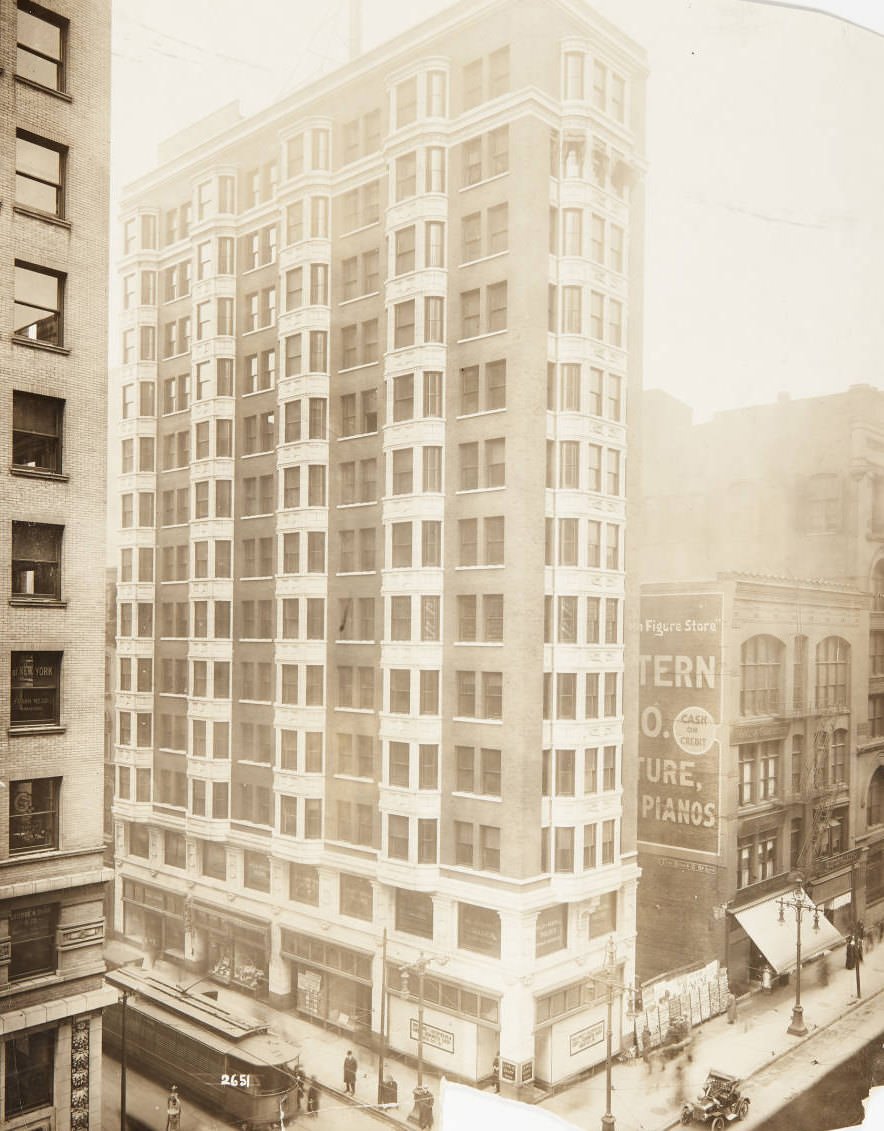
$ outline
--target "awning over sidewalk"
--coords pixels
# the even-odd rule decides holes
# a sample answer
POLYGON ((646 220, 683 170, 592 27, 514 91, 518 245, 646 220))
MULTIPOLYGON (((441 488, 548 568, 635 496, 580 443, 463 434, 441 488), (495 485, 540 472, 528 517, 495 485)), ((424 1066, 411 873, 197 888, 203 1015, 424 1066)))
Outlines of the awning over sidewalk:
MULTIPOLYGON (((783 922, 780 922, 780 909, 777 901, 779 897, 773 897, 758 904, 732 913, 777 973, 784 973, 796 967, 796 922, 794 909, 788 906, 784 909, 783 922)), ((815 903, 803 892, 803 907, 801 923, 801 952, 803 961, 837 945, 842 942, 842 935, 825 917, 820 910, 818 917, 818 930, 813 930, 815 903)))

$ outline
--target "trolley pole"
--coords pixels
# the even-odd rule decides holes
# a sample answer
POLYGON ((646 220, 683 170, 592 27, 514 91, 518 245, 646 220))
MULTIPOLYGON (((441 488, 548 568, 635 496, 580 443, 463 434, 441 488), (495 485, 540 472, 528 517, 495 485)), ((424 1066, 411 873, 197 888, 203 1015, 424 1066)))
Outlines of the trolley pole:
POLYGON ((120 1078, 120 1131, 127 1131, 127 1094, 126 1090, 127 1082, 127 1004, 129 992, 123 991, 121 997, 121 1039, 120 1078))
POLYGON ((380 1011, 380 1039, 378 1063, 378 1104, 382 1103, 384 1079, 384 1067, 386 1048, 386 1018, 387 1008, 386 969, 387 931, 386 926, 383 931, 382 942, 381 996, 380 1011))

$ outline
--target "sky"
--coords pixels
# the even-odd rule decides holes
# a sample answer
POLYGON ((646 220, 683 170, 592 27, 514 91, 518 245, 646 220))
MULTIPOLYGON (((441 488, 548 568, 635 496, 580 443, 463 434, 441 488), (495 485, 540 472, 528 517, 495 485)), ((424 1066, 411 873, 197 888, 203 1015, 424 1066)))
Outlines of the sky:
MULTIPOLYGON (((884 257, 884 158, 877 137, 877 110, 884 102, 884 5, 878 0, 783 4, 768 0, 594 0, 593 7, 636 39, 649 52, 647 214, 644 355, 644 386, 663 388, 692 405, 699 420, 721 409, 774 400, 781 391, 797 397, 838 391, 856 382, 883 385, 884 323, 880 316, 880 263, 884 257), (826 9, 846 18, 842 21, 809 9, 826 9)), ((155 166, 157 142, 233 100, 249 113, 347 62, 348 0, 320 4, 298 0, 138 0, 114 0, 112 191, 117 200, 122 186, 155 166)), ((363 0, 363 46, 367 49, 449 6, 440 0, 363 0)))

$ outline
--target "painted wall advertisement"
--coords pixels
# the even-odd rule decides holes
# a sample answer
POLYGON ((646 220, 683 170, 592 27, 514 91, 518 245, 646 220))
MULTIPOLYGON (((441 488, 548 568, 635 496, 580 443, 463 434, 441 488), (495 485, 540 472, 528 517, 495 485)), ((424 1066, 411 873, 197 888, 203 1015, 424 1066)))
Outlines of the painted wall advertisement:
POLYGON ((717 854, 719 829, 720 728, 722 703, 722 600, 720 595, 662 594, 641 596, 639 800, 638 839, 644 843, 717 854))

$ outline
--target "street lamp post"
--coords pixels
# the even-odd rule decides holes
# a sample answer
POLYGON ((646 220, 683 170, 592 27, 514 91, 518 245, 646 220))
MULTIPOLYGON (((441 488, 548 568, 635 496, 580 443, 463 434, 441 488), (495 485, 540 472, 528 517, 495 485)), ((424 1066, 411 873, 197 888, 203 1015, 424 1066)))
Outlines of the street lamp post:
POLYGON ((601 1121, 602 1131, 614 1131, 615 1121, 611 1108, 612 1104, 612 1018, 614 996, 613 985, 609 983, 607 989, 606 1076, 606 1109, 601 1121))
POLYGON ((607 1018, 606 1043, 606 1108, 601 1120, 601 1131, 614 1131, 615 1119, 612 1113, 612 1070, 613 1048, 613 1006, 615 998, 629 991, 618 979, 616 973, 616 956, 614 939, 610 938, 607 945, 603 976, 590 976, 590 980, 604 985, 606 990, 607 1018))
POLYGON ((813 930, 819 931, 819 911, 809 900, 805 893, 801 881, 798 886, 791 895, 778 898, 779 920, 781 924, 785 923, 785 912, 787 908, 794 912, 796 924, 796 991, 791 1020, 786 1033, 803 1037, 807 1032, 801 1001, 801 931, 804 912, 813 911, 813 930))
POLYGON ((424 979, 427 966, 434 961, 441 965, 447 964, 447 958, 437 958, 422 955, 416 960, 399 968, 402 981, 402 991, 407 997, 409 993, 409 977, 411 973, 416 973, 418 977, 417 1057, 417 1081, 414 1093, 415 1106, 408 1117, 408 1122, 415 1122, 422 1127, 430 1124, 425 1122, 428 1118, 428 1107, 433 1102, 428 1089, 423 1086, 424 979))

